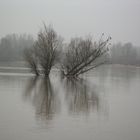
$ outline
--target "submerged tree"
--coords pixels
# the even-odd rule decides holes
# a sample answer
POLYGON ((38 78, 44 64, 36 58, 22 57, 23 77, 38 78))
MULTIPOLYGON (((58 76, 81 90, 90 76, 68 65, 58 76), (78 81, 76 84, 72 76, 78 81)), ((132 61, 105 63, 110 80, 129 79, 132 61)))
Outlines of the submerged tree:
POLYGON ((29 56, 27 52, 26 54, 27 59, 26 59, 32 69, 32 71, 38 75, 36 71, 38 71, 39 73, 38 67, 45 76, 48 76, 52 67, 55 63, 56 61, 57 47, 60 46, 61 46, 62 40, 57 34, 51 26, 46 27, 45 23, 44 26, 44 30, 43 30, 38 33, 38 37, 37 40, 34 45, 29 52, 31 51, 33 53, 30 55, 29 56))
POLYGON ((76 77, 104 63, 105 63, 105 60, 102 59, 102 57, 108 50, 109 40, 110 42, 111 37, 109 37, 105 40, 102 39, 103 35, 102 34, 101 40, 100 38, 99 42, 92 42, 92 38, 91 37, 85 38, 87 39, 79 38, 73 38, 68 45, 68 48, 66 52, 65 59, 63 62, 62 67, 62 72, 65 76, 72 77, 76 77))

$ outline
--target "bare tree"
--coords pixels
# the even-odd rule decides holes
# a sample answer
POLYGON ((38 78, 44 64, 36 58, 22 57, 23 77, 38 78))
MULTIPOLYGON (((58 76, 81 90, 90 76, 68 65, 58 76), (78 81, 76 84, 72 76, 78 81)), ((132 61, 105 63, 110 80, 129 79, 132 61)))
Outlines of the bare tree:
POLYGON ((38 40, 36 42, 36 46, 37 54, 39 62, 40 65, 43 70, 43 71, 46 77, 47 76, 48 76, 52 67, 53 65, 54 67, 56 56, 56 52, 57 52, 56 50, 58 46, 61 46, 62 41, 61 39, 53 29, 51 26, 47 27, 46 26, 44 23, 44 30, 39 32, 38 36, 38 40))
POLYGON ((32 54, 31 56, 25 55, 28 56, 27 59, 28 63, 30 63, 31 67, 35 70, 33 71, 38 70, 35 68, 39 67, 45 76, 49 76, 50 71, 51 69, 54 65, 56 61, 56 58, 57 50, 56 50, 59 45, 60 47, 62 43, 62 39, 57 34, 51 26, 46 27, 45 23, 44 25, 44 29, 39 32, 37 40, 32 48, 32 49, 27 53, 32 52, 32 54))
POLYGON ((65 60, 62 65, 62 71, 64 75, 70 77, 68 76, 76 77, 81 74, 86 72, 104 63, 105 61, 106 60, 101 60, 101 56, 103 56, 108 50, 109 40, 110 42, 111 37, 109 37, 105 40, 103 40, 103 34, 101 38, 99 41, 100 42, 92 42, 92 38, 90 37, 89 37, 85 39, 81 38, 75 38, 71 39, 71 41, 68 45, 68 49, 65 56, 65 60))

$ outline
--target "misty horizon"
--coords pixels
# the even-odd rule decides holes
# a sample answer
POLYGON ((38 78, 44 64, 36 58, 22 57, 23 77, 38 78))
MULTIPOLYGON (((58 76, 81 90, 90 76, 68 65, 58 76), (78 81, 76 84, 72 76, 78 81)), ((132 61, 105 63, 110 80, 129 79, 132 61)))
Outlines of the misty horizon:
POLYGON ((29 34, 36 36, 38 32, 42 26, 42 21, 47 24, 52 24, 56 31, 66 39, 64 40, 70 40, 71 37, 79 36, 83 36, 91 34, 93 38, 98 39, 103 32, 106 36, 110 36, 113 38, 112 41, 114 43, 121 42, 125 43, 128 42, 132 42, 136 46, 140 46, 140 40, 139 38, 140 34, 139 30, 140 20, 139 16, 140 10, 140 1, 136 0, 118 0, 120 1, 110 0, 105 1, 99 0, 74 0, 70 1, 64 0, 57 1, 53 0, 35 0, 37 1, 29 0, 23 0, 25 1, 19 0, 14 0, 10 1, 6 0, 0 0, 0 17, 1 21, 0 26, 0 38, 13 33, 20 34, 24 33, 29 34))

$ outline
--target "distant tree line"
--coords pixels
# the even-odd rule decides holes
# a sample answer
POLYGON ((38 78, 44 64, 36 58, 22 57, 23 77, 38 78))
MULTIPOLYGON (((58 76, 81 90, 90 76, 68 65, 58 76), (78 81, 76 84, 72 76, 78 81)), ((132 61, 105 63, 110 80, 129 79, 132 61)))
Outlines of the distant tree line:
POLYGON ((23 35, 11 34, 9 35, 4 36, 6 37, 1 38, 0 43, 0 61, 19 61, 24 60, 23 53, 25 49, 25 48, 29 48, 33 45, 34 41, 32 36, 31 35, 21 34, 23 35))
POLYGON ((115 44, 111 47, 110 52, 110 58, 109 62, 115 64, 120 64, 131 65, 135 65, 140 66, 140 47, 133 46, 133 45, 134 44, 130 43, 121 44, 123 43, 119 43, 115 44))

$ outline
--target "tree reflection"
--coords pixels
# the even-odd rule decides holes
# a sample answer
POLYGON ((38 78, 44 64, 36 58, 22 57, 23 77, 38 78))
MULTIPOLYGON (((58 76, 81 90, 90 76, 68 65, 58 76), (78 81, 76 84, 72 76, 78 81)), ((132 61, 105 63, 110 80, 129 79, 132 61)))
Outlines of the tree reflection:
POLYGON ((68 108, 70 113, 82 114, 81 113, 89 114, 91 111, 96 110, 98 111, 99 107, 99 98, 95 90, 89 88, 87 81, 86 81, 82 79, 65 79, 64 85, 66 92, 66 100, 68 104, 68 108))
POLYGON ((49 78, 45 78, 37 77, 39 78, 30 79, 30 80, 26 89, 26 91, 23 96, 25 100, 29 100, 32 104, 35 109, 36 118, 39 120, 46 121, 54 119, 55 114, 57 116, 60 111, 60 109, 65 109, 61 111, 65 111, 69 113, 67 114, 81 115, 81 116, 85 115, 89 115, 94 112, 95 114, 99 113, 103 113, 103 114, 107 112, 106 107, 106 102, 104 102, 104 96, 99 93, 100 89, 86 80, 80 79, 73 79, 75 78, 70 79, 66 78, 62 79, 59 77, 51 77, 51 81, 49 78))
POLYGON ((56 112, 60 109, 60 102, 57 95, 56 94, 49 78, 35 78, 30 80, 26 89, 26 92, 24 94, 24 99, 30 99, 30 100, 33 105, 35 109, 35 112, 37 119, 46 120, 51 120, 56 112))
POLYGON ((30 78, 28 82, 27 81, 27 85, 23 96, 24 100, 26 100, 30 97, 33 95, 31 95, 33 91, 34 91, 39 77, 37 76, 30 78))

